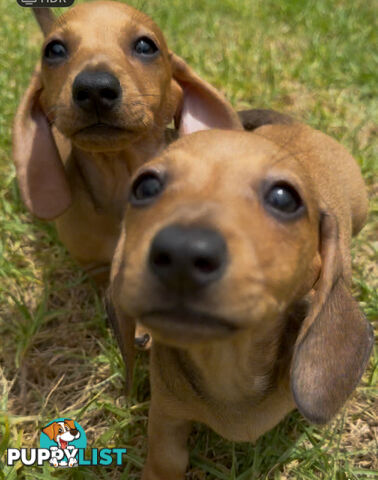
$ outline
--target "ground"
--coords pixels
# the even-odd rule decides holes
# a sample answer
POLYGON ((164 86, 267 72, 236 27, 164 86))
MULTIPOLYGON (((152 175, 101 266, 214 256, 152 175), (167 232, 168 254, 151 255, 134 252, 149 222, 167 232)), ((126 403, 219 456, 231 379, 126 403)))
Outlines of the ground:
MULTIPOLYGON (((75 265, 59 242, 52 224, 36 221, 22 206, 11 159, 11 125, 15 110, 37 60, 42 38, 30 12, 13 2, 1 2, 0 10, 0 342, 0 479, 138 479, 146 452, 146 430, 149 400, 147 354, 138 355, 136 380, 131 398, 126 398, 123 389, 124 368, 117 347, 107 326, 101 297, 82 271, 75 265), (40 428, 49 421, 60 416, 72 417, 84 427, 91 447, 128 447, 128 456, 123 468, 85 468, 54 471, 50 468, 8 467, 3 464, 5 448, 38 446, 40 428)), ((377 111, 377 12, 373 3, 361 0, 186 0, 136 2, 132 4, 153 17, 164 31, 171 49, 179 54, 205 78, 223 91, 236 108, 270 108, 289 113, 336 138, 352 152, 360 165, 369 190, 370 214, 368 223, 353 243, 353 291, 370 322, 377 319, 377 280, 376 195, 377 111)), ((378 478, 377 355, 373 355, 368 369, 358 389, 335 420, 325 428, 313 427, 295 411, 254 445, 227 442, 201 425, 196 426, 191 437, 190 479, 254 480, 261 479, 331 479, 340 480, 378 478)))

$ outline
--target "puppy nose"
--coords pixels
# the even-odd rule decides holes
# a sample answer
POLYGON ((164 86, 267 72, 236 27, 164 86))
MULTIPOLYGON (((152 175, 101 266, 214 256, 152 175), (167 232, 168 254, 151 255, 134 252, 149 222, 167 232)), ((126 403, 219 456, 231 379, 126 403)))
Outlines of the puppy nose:
POLYGON ((149 258, 149 267, 159 280, 169 288, 182 293, 190 293, 204 287, 217 280, 222 276, 227 262, 227 248, 226 243, 222 235, 216 231, 211 229, 195 227, 186 227, 174 225, 165 228, 156 234, 151 244, 149 258))
POLYGON ((119 102, 121 98, 122 92, 121 86, 119 80, 112 74, 108 72, 102 72, 84 71, 77 75, 74 81, 72 89, 72 96, 74 101, 77 106, 86 111, 94 111, 99 112, 113 109, 119 102))

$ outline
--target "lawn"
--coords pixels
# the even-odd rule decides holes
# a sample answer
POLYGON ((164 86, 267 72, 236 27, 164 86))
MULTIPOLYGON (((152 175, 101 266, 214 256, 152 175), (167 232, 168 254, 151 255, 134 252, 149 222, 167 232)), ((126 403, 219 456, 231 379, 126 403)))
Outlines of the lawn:
MULTIPOLYGON (((2 0, 0 7, 0 377, 0 479, 138 479, 146 454, 146 430, 149 400, 148 354, 138 354, 136 378, 131 398, 126 398, 123 389, 124 368, 116 345, 106 324, 102 300, 91 283, 70 258, 58 240, 53 225, 35 220, 23 207, 17 187, 11 159, 11 124, 18 103, 37 61, 42 37, 30 12, 11 1, 2 0), (123 468, 82 467, 72 470, 53 470, 49 467, 4 466, 4 453, 7 447, 37 447, 41 427, 55 417, 72 417, 84 427, 91 447, 127 447, 128 453, 123 468)), ((336 138, 352 152, 359 163, 368 187, 371 204, 369 222, 353 243, 354 293, 370 321, 377 320, 378 301, 376 220, 378 207, 376 199, 378 98, 377 93, 377 12, 372 1, 357 0, 169 0, 132 1, 131 4, 151 15, 164 31, 171 49, 178 53, 205 78, 223 91, 237 108, 270 108, 289 113, 336 138)), ((378 478, 377 354, 356 392, 336 419, 324 428, 313 427, 295 411, 254 445, 230 443, 201 425, 196 425, 190 440, 191 454, 188 478, 201 480, 314 479, 344 480, 378 478)))

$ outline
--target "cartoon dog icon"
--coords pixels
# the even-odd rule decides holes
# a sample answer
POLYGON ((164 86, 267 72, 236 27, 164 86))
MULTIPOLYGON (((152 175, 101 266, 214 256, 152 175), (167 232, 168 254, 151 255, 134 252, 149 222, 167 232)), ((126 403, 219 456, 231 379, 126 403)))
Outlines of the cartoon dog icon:
MULTIPOLYGON (((57 446, 50 447, 50 450, 56 450, 60 449, 64 451, 73 449, 76 447, 68 445, 70 442, 79 438, 81 433, 76 429, 74 421, 70 419, 64 419, 61 421, 56 421, 45 427, 42 430, 50 439, 56 442, 57 446)), ((62 467, 67 466, 67 461, 62 461, 58 462, 57 458, 53 457, 50 461, 51 465, 55 467, 62 467)), ((77 462, 76 458, 70 457, 68 463, 68 467, 73 467, 77 462)))

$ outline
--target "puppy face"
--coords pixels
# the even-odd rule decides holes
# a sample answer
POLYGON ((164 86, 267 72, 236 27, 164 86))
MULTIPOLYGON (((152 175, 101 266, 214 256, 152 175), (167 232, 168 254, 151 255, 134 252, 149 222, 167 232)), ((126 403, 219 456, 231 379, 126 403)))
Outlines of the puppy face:
POLYGON ((295 157, 264 138, 249 133, 212 131, 198 133, 179 140, 160 157, 146 165, 134 176, 130 201, 126 215, 127 235, 123 235, 118 247, 113 268, 113 282, 116 301, 126 315, 137 318, 148 327, 159 341, 178 344, 208 340, 229 335, 242 329, 255 329, 261 335, 275 328, 280 314, 310 291, 318 278, 321 262, 319 252, 319 211, 317 197, 310 178, 295 157))
POLYGON ((161 31, 148 16, 126 5, 115 2, 96 2, 79 5, 59 18, 45 40, 42 52, 42 91, 40 99, 44 112, 62 133, 83 149, 98 151, 120 149, 127 143, 133 143, 157 129, 162 130, 172 117, 177 103, 177 92, 171 84, 171 70, 167 47, 161 31))

